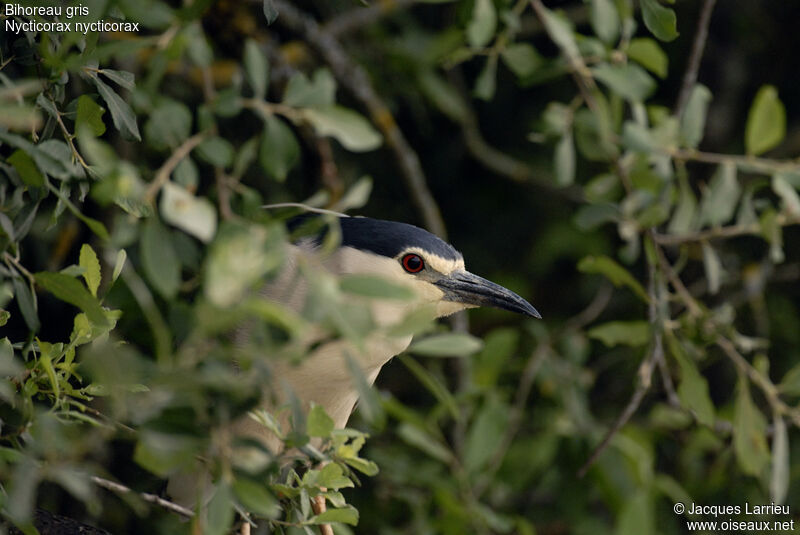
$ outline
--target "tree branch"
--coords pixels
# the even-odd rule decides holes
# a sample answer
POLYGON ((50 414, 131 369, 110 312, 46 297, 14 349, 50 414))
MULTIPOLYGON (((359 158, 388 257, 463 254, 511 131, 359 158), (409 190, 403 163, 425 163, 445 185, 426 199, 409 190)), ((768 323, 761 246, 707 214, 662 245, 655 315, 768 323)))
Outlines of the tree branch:
MULTIPOLYGON (((149 493, 135 493, 141 498, 146 501, 157 505, 187 518, 191 518, 195 516, 194 511, 149 493)), ((128 487, 119 483, 95 476, 91 476, 91 481, 101 487, 119 494, 127 494, 135 491, 128 487)))
POLYGON ((204 131, 196 134, 185 140, 171 155, 157 171, 152 182, 149 185, 145 192, 144 197, 145 202, 152 203, 160 190, 169 179, 170 175, 182 160, 195 148, 204 140, 208 133, 204 131))
POLYGON ((339 37, 352 32, 376 22, 385 17, 395 12, 412 6, 418 0, 393 0, 375 2, 366 7, 362 7, 350 10, 335 17, 323 25, 323 29, 335 37, 339 37))
POLYGON ((708 34, 708 29, 711 16, 716 0, 705 0, 703 4, 698 22, 691 53, 687 67, 684 75, 680 92, 674 110, 674 115, 680 117, 684 110, 696 81, 708 34))
POLYGON ((302 35, 305 40, 316 49, 331 69, 338 82, 350 92, 368 111, 373 122, 383 134, 387 144, 394 154, 397 160, 412 201, 421 215, 425 226, 432 232, 444 238, 446 237, 446 229, 439 209, 427 185, 424 173, 418 156, 407 140, 395 121, 389 109, 374 89, 365 70, 351 59, 333 34, 329 33, 307 14, 285 0, 274 0, 274 4, 280 14, 277 21, 289 29, 302 35))

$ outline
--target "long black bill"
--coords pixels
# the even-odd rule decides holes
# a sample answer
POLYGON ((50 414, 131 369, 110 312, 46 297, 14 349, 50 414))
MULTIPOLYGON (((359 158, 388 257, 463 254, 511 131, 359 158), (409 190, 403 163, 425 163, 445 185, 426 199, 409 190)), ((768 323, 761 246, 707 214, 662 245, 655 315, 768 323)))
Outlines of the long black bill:
POLYGON ((479 306, 488 306, 523 314, 541 319, 539 312, 527 301, 515 293, 495 283, 466 271, 457 271, 434 282, 445 294, 445 300, 479 306))

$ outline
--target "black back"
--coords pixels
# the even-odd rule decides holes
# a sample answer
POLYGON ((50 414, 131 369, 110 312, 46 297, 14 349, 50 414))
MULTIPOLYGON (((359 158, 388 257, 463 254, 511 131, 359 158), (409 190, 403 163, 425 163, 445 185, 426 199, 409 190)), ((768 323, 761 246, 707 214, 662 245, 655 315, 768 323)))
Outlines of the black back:
MULTIPOLYGON (((431 252, 443 258, 454 260, 460 259, 462 255, 452 246, 430 232, 410 224, 362 217, 338 217, 342 235, 341 245, 368 251, 381 255, 394 258, 404 250, 413 247, 431 252)), ((309 214, 305 214, 289 220, 288 229, 293 230, 309 221, 313 217, 319 217, 309 214)), ((315 237, 318 242, 324 237, 325 231, 315 237)))

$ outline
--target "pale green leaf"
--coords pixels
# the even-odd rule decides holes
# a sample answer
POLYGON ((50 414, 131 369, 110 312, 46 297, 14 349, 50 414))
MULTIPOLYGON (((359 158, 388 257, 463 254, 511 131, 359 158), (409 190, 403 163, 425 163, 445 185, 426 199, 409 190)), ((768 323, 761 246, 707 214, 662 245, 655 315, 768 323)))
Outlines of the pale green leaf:
POLYGON ((785 422, 782 416, 778 415, 774 419, 772 443, 772 451, 770 485, 770 497, 771 501, 777 504, 784 504, 789 488, 791 468, 790 463, 790 455, 789 440, 785 422))
POLYGON ((795 217, 800 216, 800 197, 797 191, 791 184, 788 178, 787 174, 779 172, 772 176, 772 191, 779 196, 782 202, 782 212, 791 217, 795 217))
POLYGON ((471 19, 466 29, 467 42, 474 48, 481 48, 487 45, 494 35, 496 27, 497 18, 494 4, 492 0, 475 0, 472 13, 471 19))
POLYGON ((590 21, 595 34, 603 41, 607 44, 612 44, 618 39, 620 28, 620 20, 613 0, 592 0, 590 12, 590 21))
POLYGON ((646 321, 613 321, 596 326, 588 330, 587 334, 591 338, 598 339, 608 347, 614 347, 620 345, 639 346, 647 344, 650 339, 651 333, 650 324, 646 321))
POLYGON ((702 222, 712 225, 721 225, 730 220, 734 214, 740 196, 741 190, 737 177, 737 169, 733 163, 727 162, 720 165, 714 175, 708 188, 704 193, 701 208, 701 216, 702 222))
POLYGON ((554 172, 556 184, 563 187, 573 184, 575 179, 575 170, 576 164, 574 140, 571 131, 565 133, 557 144, 554 153, 554 172))
POLYGON ((680 118, 680 135, 683 142, 688 148, 696 148, 703 138, 708 107, 713 95, 708 88, 700 84, 696 84, 692 90, 686 106, 680 118))
POLYGON ((702 245, 703 257, 703 261, 706 277, 708 284, 708 289, 710 294, 715 295, 719 290, 723 271, 721 262, 718 255, 712 246, 707 242, 703 242, 702 245))
POLYGON ((519 78, 523 78, 531 75, 544 64, 545 60, 531 44, 527 43, 514 43, 503 49, 501 53, 501 58, 506 66, 519 78))
POLYGON ((747 379, 741 378, 738 383, 734 413, 733 428, 733 441, 734 449, 739 466, 743 473, 757 477, 761 477, 764 469, 768 466, 770 459, 766 438, 766 423, 763 415, 754 404, 750 396, 747 379))
POLYGON ((784 139, 786 131, 786 115, 785 108, 778 96, 776 88, 770 85, 765 85, 760 88, 749 111, 748 117, 745 129, 745 145, 747 154, 758 155, 775 147, 784 139))
POLYGON ((194 236, 205 243, 210 242, 215 234, 217 225, 217 213, 213 204, 206 197, 196 197, 185 189, 171 182, 166 182, 163 187, 160 202, 160 212, 164 221, 177 227, 194 236))
POLYGON ((408 349, 409 352, 420 355, 427 356, 441 357, 458 356, 466 356, 474 353, 480 350, 483 345, 481 340, 466 333, 447 333, 430 336, 413 342, 408 349))
POLYGON ((239 502, 249 511, 266 518, 277 518, 281 512, 281 508, 277 500, 265 485, 242 477, 237 477, 233 484, 233 490, 239 502))
POLYGON ((408 300, 414 297, 414 293, 412 289, 407 286, 391 281, 384 277, 366 274, 353 274, 343 276, 340 280, 340 287, 344 292, 356 295, 373 298, 397 300, 408 300))
POLYGON ((85 269, 82 275, 91 294, 95 297, 97 296, 97 290, 101 281, 101 270, 99 261, 95 253, 89 244, 83 244, 80 250, 79 257, 79 265, 85 269))
POLYGON ((639 102, 646 100, 656 89, 656 83, 642 68, 635 64, 630 63, 621 65, 603 63, 593 68, 592 73, 599 81, 603 83, 616 93, 629 100, 639 102))
POLYGON ((323 108, 309 108, 300 110, 303 116, 312 126, 318 135, 333 137, 347 149, 354 152, 362 152, 374 150, 382 144, 382 136, 363 116, 352 110, 338 106, 330 106, 323 108))
POLYGON ((668 72, 668 57, 661 47, 653 39, 647 38, 632 39, 627 50, 628 57, 641 65, 654 74, 661 78, 665 78, 668 72))
POLYGON ((308 414, 306 421, 306 432, 311 436, 325 438, 329 437, 334 427, 334 423, 330 416, 327 415, 323 407, 316 404, 312 404, 312 407, 308 414))
POLYGON ((329 509, 309 519, 308 523, 317 525, 318 524, 341 523, 352 525, 357 525, 358 523, 359 515, 358 510, 353 507, 348 505, 346 508, 329 509))

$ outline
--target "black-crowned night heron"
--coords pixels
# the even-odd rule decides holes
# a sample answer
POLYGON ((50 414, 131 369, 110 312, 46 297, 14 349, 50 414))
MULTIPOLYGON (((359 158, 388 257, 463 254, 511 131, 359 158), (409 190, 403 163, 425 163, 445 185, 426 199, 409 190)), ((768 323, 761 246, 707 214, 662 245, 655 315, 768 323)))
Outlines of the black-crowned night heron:
MULTIPOLYGON (((312 402, 321 406, 339 429, 344 427, 359 397, 346 359, 353 358, 370 384, 374 382, 382 366, 409 346, 412 335, 392 335, 392 328, 412 312, 428 309, 432 318, 447 316, 467 308, 490 306, 537 318, 541 317, 535 308, 516 293, 466 270, 463 256, 452 246, 431 233, 409 224, 359 217, 337 217, 341 235, 339 245, 332 252, 320 253, 324 232, 311 238, 303 238, 291 247, 283 271, 262 290, 266 296, 298 312, 304 307, 309 291, 309 277, 299 275, 300 264, 311 265, 335 276, 354 275, 372 275, 413 290, 413 300, 367 299, 376 328, 361 345, 340 339, 321 345, 299 364, 280 361, 274 363, 272 369, 275 381, 265 397, 265 408, 271 411, 294 395, 307 411, 312 402)), ((281 450, 283 443, 264 426, 251 417, 236 423, 236 434, 260 440, 274 453, 281 450)), ((280 422, 284 429, 288 424, 288 414, 280 422)), ((298 221, 305 222, 316 216, 302 216, 298 221)), ((169 489, 173 496, 184 493, 169 489)))

